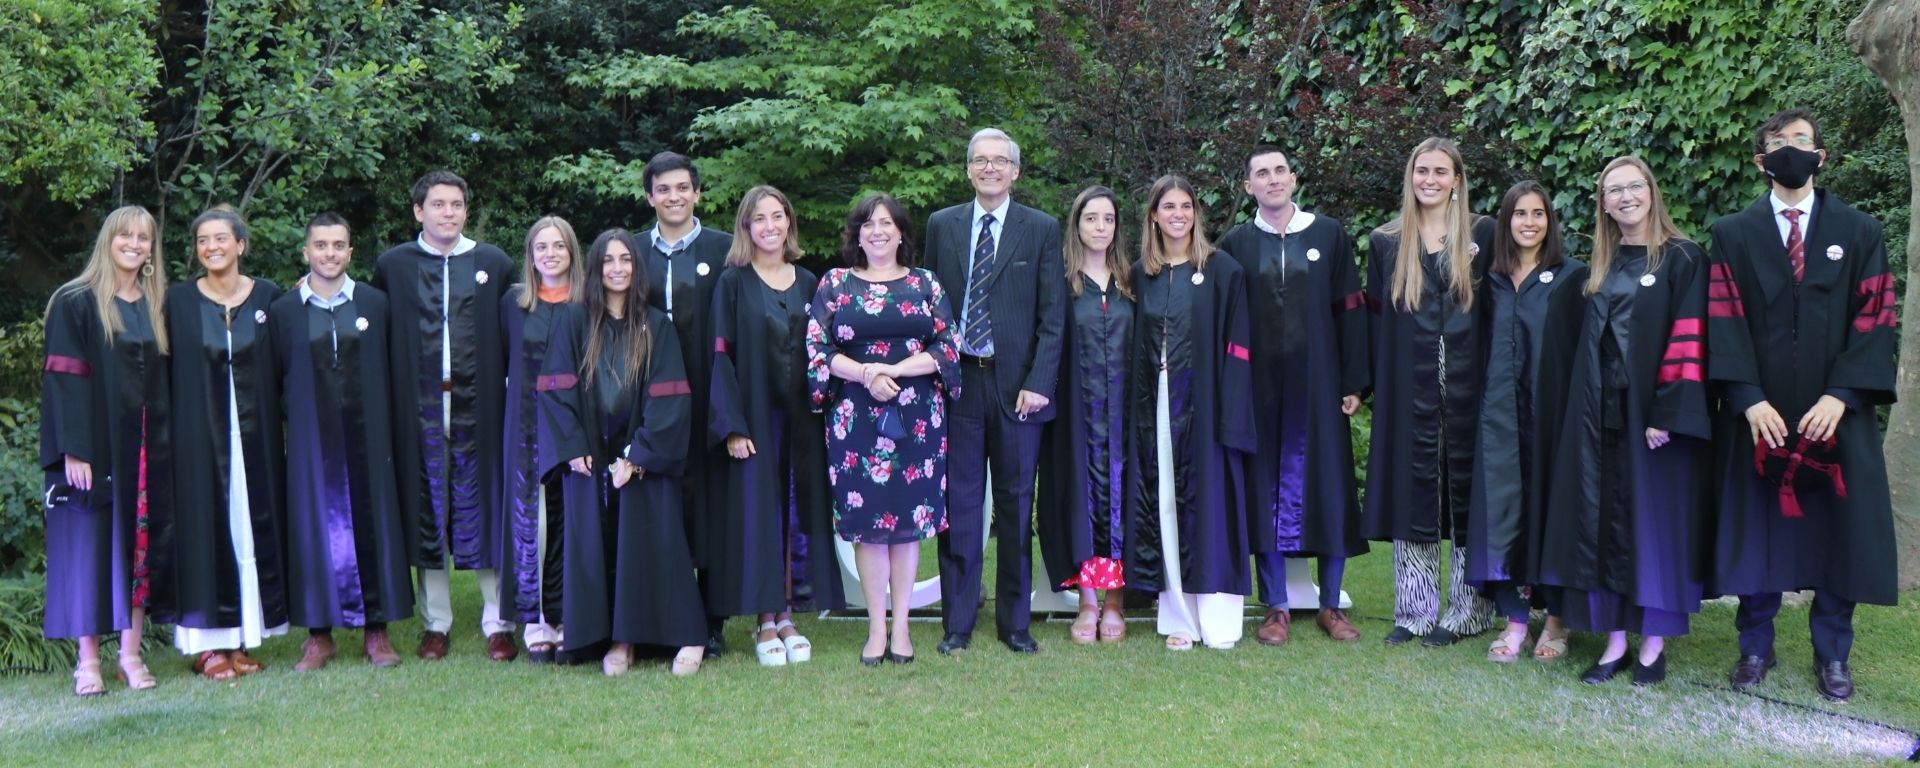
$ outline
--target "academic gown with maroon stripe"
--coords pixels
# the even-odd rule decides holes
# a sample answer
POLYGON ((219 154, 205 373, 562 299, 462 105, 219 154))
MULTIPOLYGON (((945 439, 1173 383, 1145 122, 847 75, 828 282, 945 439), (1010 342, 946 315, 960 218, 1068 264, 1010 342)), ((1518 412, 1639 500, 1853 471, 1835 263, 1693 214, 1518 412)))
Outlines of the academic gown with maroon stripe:
POLYGON ((1897 560, 1882 439, 1873 406, 1893 403, 1895 394, 1898 297, 1888 265, 1881 225, 1826 191, 1817 189, 1811 222, 1805 222, 1805 275, 1797 289, 1768 195, 1713 225, 1710 298, 1711 376, 1721 403, 1714 422, 1718 515, 1713 542, 1715 571, 1709 591, 1732 596, 1816 588, 1855 602, 1895 604, 1897 560), (1852 401, 1835 434, 1846 498, 1839 498, 1830 480, 1805 468, 1795 495, 1803 517, 1784 518, 1778 488, 1755 472, 1752 434, 1743 413, 1762 399, 1777 410, 1791 432, 1822 394, 1852 401))

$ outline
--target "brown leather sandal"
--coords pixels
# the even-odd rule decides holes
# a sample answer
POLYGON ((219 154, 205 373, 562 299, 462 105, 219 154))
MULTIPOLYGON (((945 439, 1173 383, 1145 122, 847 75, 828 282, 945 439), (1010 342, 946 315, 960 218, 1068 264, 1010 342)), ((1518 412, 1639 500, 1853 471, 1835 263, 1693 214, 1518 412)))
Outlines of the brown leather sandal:
POLYGON ((228 653, 231 664, 239 675, 249 675, 264 670, 265 665, 247 655, 244 650, 235 650, 228 653))
POLYGON ((208 679, 219 681, 236 679, 240 674, 233 667, 225 653, 218 651, 206 651, 198 655, 192 665, 192 671, 208 679))

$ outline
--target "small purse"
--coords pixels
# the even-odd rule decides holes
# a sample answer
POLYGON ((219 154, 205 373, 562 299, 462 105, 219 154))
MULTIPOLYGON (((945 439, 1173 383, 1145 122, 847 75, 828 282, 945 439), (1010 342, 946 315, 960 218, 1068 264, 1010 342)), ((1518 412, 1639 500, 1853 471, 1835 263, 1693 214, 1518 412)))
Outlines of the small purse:
POLYGON ((901 441, 906 439, 910 434, 898 413, 898 409, 891 404, 882 409, 877 420, 877 429, 880 435, 894 441, 901 441))

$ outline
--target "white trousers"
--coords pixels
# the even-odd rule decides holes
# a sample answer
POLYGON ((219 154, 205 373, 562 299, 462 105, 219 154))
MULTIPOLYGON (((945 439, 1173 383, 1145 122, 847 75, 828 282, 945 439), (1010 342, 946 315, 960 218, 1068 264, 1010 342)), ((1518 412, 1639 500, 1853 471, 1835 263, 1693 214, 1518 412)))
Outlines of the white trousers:
POLYGON ((206 629, 178 627, 175 633, 175 647, 188 656, 204 652, 258 647, 266 637, 284 635, 288 628, 286 622, 271 628, 265 627, 252 525, 246 468, 233 373, 228 370, 229 426, 228 528, 230 542, 237 566, 241 600, 240 627, 206 629))
POLYGON ((1157 402, 1156 443, 1160 533, 1165 584, 1158 601, 1157 630, 1161 635, 1181 635, 1215 648, 1231 648, 1243 635, 1245 596, 1227 593, 1191 594, 1183 590, 1179 532, 1167 371, 1159 373, 1157 402))

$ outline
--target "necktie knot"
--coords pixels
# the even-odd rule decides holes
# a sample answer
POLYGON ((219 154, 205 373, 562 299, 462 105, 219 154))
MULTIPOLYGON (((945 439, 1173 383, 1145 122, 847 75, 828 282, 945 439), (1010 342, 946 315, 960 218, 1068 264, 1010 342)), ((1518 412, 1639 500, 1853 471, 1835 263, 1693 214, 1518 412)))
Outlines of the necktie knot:
POLYGON ((1804 212, 1798 209, 1790 209, 1782 210, 1782 215, 1788 219, 1792 223, 1797 224, 1804 212))

